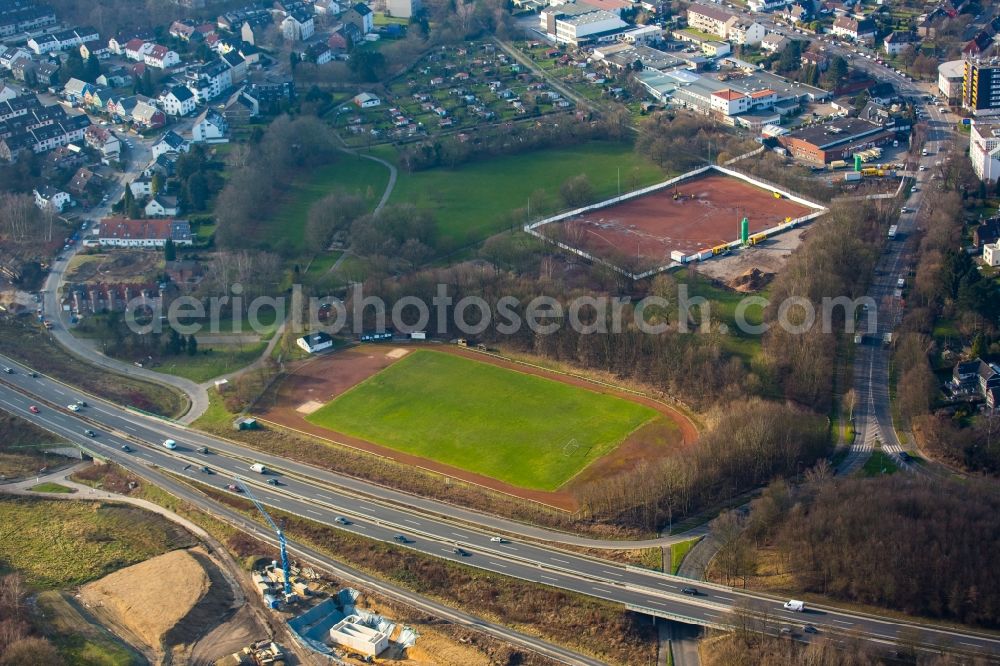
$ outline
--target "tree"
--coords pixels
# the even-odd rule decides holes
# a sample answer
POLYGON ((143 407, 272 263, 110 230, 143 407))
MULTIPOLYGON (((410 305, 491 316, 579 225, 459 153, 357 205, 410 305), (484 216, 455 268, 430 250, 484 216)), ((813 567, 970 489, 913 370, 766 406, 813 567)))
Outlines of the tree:
POLYGON ((386 60, 384 55, 380 52, 367 50, 360 51, 354 50, 348 63, 351 73, 357 81, 368 82, 376 82, 380 79, 386 67, 386 60))
POLYGON ((574 207, 584 205, 593 201, 595 194, 593 185, 586 174, 581 174, 570 178, 564 182, 560 188, 560 195, 567 206, 574 207))
POLYGON ((198 349, 198 344, 197 340, 193 334, 190 334, 187 339, 187 354, 190 356, 196 356, 198 349))
POLYGON ((164 178, 161 172, 158 171, 153 174, 151 181, 151 185, 152 193, 154 196, 162 193, 164 188, 164 178))
POLYGON ((164 255, 165 261, 171 262, 176 260, 176 248, 174 243, 171 239, 167 239, 164 246, 164 255))
POLYGON ((101 75, 101 71, 99 61, 97 57, 93 52, 88 57, 84 65, 84 73, 85 77, 83 80, 93 83, 101 75))
POLYGON ((848 66, 846 60, 840 56, 835 56, 832 60, 829 68, 826 74, 827 79, 833 88, 841 85, 847 79, 848 73, 848 66))
POLYGON ((202 171, 193 173, 187 180, 186 187, 186 196, 185 200, 190 209, 195 210, 204 210, 210 195, 207 179, 202 171))

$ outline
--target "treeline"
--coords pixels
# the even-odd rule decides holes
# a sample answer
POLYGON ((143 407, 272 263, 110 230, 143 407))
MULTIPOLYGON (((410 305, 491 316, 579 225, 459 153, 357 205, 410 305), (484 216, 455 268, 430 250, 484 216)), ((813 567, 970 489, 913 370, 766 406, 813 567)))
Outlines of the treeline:
POLYGON ((777 477, 794 475, 798 469, 811 466, 830 451, 825 418, 800 409, 759 399, 751 400, 723 407, 715 424, 703 434, 694 448, 656 463, 642 465, 630 472, 596 481, 578 490, 578 495, 595 519, 647 528, 654 528, 713 504, 730 500, 777 477))
POLYGON ((827 202, 831 200, 836 192, 834 188, 827 184, 824 179, 817 179, 806 167, 796 164, 788 164, 786 159, 770 151, 766 151, 761 155, 736 162, 731 168, 782 187, 816 201, 827 202))
POLYGON ((323 122, 314 117, 304 116, 293 119, 288 116, 281 116, 271 123, 263 133, 253 138, 250 143, 237 146, 230 155, 230 173, 226 185, 217 198, 215 207, 218 224, 216 243, 225 249, 268 249, 283 255, 294 252, 293 244, 272 229, 268 221, 295 178, 306 170, 331 163, 335 158, 337 151, 331 131, 323 122))
POLYGON ((839 203, 832 206, 829 213, 813 223, 802 246, 794 253, 772 283, 769 306, 765 313, 766 320, 772 324, 762 341, 767 365, 787 398, 823 413, 829 412, 838 339, 845 332, 846 317, 853 316, 842 308, 833 309, 829 328, 822 326, 823 299, 845 297, 852 299, 864 296, 886 234, 886 229, 893 215, 891 202, 867 202, 864 206, 856 203, 839 203), (805 306, 795 305, 792 299, 806 299, 816 315, 816 322, 802 333, 778 324, 782 304, 788 303, 785 320, 794 326, 804 323, 808 315, 805 306))
POLYGON ((825 479, 803 485, 790 501, 772 501, 755 506, 751 514, 751 528, 746 537, 768 542, 779 550, 798 588, 849 601, 896 609, 906 613, 990 627, 1000 626, 1000 586, 995 585, 995 572, 1000 565, 1000 495, 995 486, 979 481, 928 480, 905 475, 876 479, 825 479))
POLYGON ((524 153, 554 147, 563 147, 597 139, 620 140, 625 136, 624 131, 610 120, 587 122, 568 121, 565 114, 541 117, 530 123, 506 123, 502 125, 481 128, 461 139, 456 135, 442 136, 398 148, 400 166, 410 172, 424 170, 442 166, 451 168, 471 161, 524 153))
POLYGON ((640 126, 635 146, 636 151, 649 157, 665 170, 681 173, 712 163, 718 164, 754 149, 758 145, 754 141, 727 131, 706 117, 684 112, 669 111, 655 114, 644 120, 640 126))

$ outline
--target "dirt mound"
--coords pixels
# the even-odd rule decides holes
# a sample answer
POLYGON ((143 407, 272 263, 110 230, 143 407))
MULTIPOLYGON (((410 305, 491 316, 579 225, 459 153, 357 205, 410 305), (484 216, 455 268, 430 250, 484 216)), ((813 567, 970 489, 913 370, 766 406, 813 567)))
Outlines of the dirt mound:
POLYGON ((208 593, 211 586, 209 575, 196 556, 185 550, 176 550, 118 571, 83 587, 80 592, 83 601, 113 627, 123 629, 154 649, 159 649, 173 629, 185 619, 208 593))
POLYGON ((766 273, 756 268, 754 268, 728 282, 728 286, 736 291, 744 293, 750 293, 759 291, 765 287, 774 277, 774 273, 766 273))

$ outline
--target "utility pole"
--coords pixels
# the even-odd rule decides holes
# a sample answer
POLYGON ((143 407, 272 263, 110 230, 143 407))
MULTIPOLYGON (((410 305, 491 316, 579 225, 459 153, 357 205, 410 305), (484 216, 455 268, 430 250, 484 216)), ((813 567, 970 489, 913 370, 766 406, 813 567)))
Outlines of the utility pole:
POLYGON ((617 182, 618 196, 620 199, 621 193, 621 185, 620 170, 620 166, 618 166, 617 169, 617 182))

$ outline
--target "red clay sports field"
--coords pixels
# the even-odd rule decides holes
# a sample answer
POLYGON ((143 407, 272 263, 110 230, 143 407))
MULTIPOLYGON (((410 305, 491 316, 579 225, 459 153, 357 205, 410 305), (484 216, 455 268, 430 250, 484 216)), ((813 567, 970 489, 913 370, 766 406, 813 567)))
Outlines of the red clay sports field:
POLYGON ((776 199, 773 189, 712 169, 620 202, 596 206, 572 216, 552 218, 535 227, 535 232, 616 266, 629 265, 636 273, 671 263, 671 256, 676 250, 688 256, 740 239, 741 218, 748 217, 750 236, 774 229, 789 219, 794 220, 822 212, 821 206, 791 199, 786 193, 776 199))

